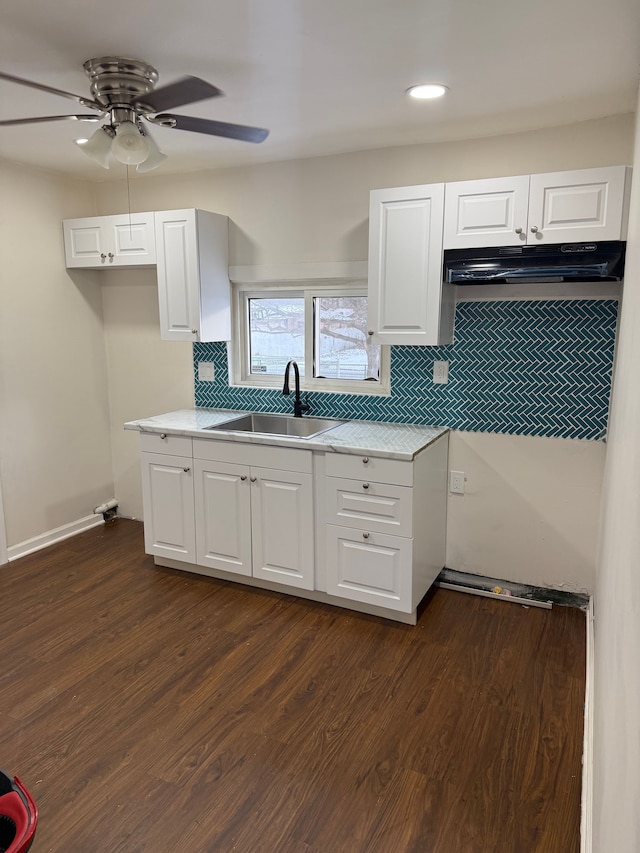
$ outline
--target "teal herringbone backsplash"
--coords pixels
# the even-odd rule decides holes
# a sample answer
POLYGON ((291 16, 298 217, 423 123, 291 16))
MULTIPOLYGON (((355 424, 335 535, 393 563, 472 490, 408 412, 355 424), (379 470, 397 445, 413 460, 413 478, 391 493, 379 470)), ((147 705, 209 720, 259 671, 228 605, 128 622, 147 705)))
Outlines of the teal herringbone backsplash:
MULTIPOLYGON (((391 397, 378 397, 324 393, 309 393, 313 415, 341 418, 444 425, 461 430, 601 440, 606 432, 618 304, 615 300, 459 302, 456 311, 454 344, 441 347, 391 347, 391 397), (449 384, 432 384, 433 361, 444 359, 449 361, 449 384)), ((225 343, 195 343, 194 348, 195 401, 198 406, 277 412, 290 412, 292 402, 277 390, 252 389, 228 386, 227 352, 225 343), (197 381, 197 361, 214 361, 216 376, 214 383, 197 381)))

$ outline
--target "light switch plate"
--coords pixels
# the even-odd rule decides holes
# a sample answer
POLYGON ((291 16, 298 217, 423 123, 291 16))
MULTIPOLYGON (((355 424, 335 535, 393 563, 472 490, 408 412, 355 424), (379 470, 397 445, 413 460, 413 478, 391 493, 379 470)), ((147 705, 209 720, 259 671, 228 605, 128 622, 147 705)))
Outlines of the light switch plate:
POLYGON ((448 374, 449 362, 446 360, 434 360, 433 367, 433 380, 434 384, 444 384, 448 383, 448 374))
POLYGON ((198 362, 198 381, 214 381, 214 363, 210 362, 198 362))

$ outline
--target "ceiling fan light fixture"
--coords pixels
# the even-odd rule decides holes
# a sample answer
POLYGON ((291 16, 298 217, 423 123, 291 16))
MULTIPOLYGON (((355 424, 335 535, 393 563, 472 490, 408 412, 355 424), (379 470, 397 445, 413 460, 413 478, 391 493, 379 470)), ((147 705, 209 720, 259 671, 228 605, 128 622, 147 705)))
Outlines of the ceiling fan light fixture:
POLYGON ((152 170, 158 167, 167 159, 167 155, 160 151, 154 139, 146 131, 144 136, 149 148, 149 155, 144 161, 136 166, 136 171, 140 173, 144 173, 152 170))
POLYGON ((109 157, 111 152, 113 133, 105 125, 96 130, 88 140, 79 139, 75 140, 75 144, 91 159, 103 168, 109 169, 109 157))
POLYGON ((426 83, 412 86, 406 90, 407 94, 414 99, 423 100, 437 99, 443 96, 449 91, 447 86, 437 83, 426 83))
POLYGON ((136 125, 129 121, 125 121, 117 126, 115 138, 111 144, 111 152, 118 161, 126 165, 137 165, 143 163, 149 155, 150 151, 150 147, 148 141, 140 132, 136 125))

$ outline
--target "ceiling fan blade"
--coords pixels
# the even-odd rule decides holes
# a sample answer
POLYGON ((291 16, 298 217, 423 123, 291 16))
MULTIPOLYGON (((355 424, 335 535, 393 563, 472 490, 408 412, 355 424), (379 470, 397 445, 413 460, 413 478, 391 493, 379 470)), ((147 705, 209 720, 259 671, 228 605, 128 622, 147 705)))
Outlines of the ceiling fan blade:
POLYGON ((76 101, 83 106, 103 111, 104 107, 91 99, 31 81, 1 72, 0 73, 0 78, 14 83, 68 98, 76 101))
POLYGON ((139 106, 148 111, 155 113, 214 97, 224 94, 220 89, 199 78, 191 76, 187 76, 171 84, 158 88, 144 95, 140 95, 132 101, 132 105, 139 106))
POLYGON ((0 121, 0 126, 7 126, 31 124, 64 120, 71 120, 83 122, 96 122, 100 120, 102 116, 89 114, 83 115, 62 115, 6 120, 0 121))
POLYGON ((163 114, 155 117, 154 121, 162 125, 179 129, 256 143, 260 143, 267 138, 269 131, 265 129, 187 116, 163 114))

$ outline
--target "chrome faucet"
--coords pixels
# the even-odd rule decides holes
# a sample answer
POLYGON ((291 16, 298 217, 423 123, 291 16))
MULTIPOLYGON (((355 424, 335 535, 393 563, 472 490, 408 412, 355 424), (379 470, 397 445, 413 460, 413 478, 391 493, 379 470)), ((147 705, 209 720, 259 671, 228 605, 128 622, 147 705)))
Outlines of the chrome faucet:
POLYGON ((296 360, 290 360, 287 364, 284 375, 283 395, 290 396, 289 382, 290 368, 292 365, 294 369, 295 383, 294 417, 302 417, 303 412, 310 412, 310 406, 308 402, 308 396, 305 403, 301 402, 300 391, 300 376, 298 366, 296 360))

